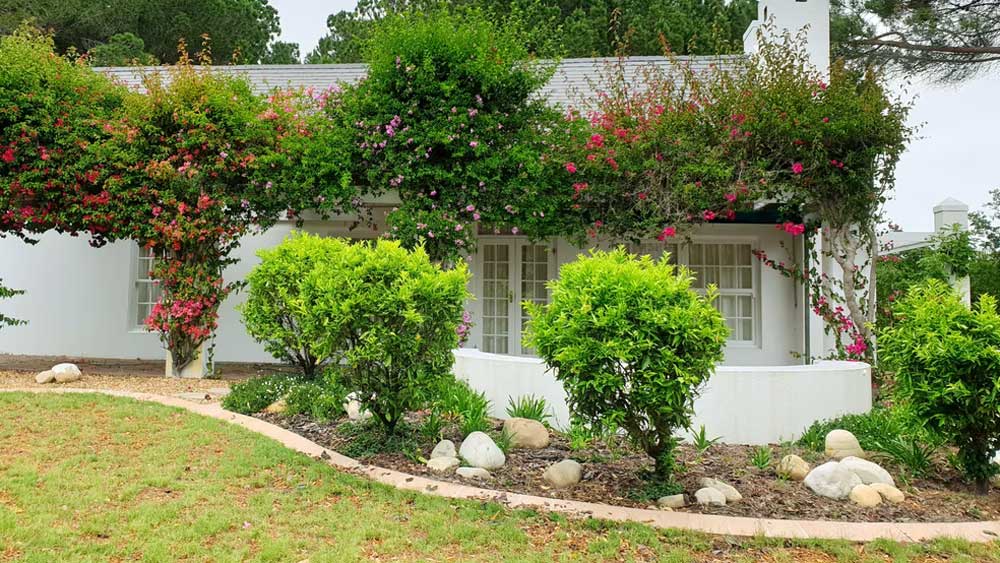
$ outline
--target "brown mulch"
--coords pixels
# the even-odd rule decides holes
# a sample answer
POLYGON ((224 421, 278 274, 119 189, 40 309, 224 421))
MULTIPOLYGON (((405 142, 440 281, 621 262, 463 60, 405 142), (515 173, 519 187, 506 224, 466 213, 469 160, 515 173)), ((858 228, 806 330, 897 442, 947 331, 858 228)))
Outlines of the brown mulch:
MULTIPOLYGON (((181 379, 162 377, 95 374, 81 369, 83 376, 81 380, 64 384, 39 384, 34 381, 35 372, 0 371, 0 389, 25 388, 57 388, 61 386, 77 388, 100 389, 169 395, 190 392, 207 392, 214 389, 228 388, 230 382, 223 380, 195 379, 181 379)), ((214 401, 218 395, 212 395, 214 401)))
MULTIPOLYGON (((901 504, 884 503, 874 508, 863 508, 851 502, 829 499, 813 494, 802 483, 779 478, 773 469, 784 455, 797 454, 814 466, 827 461, 822 454, 794 446, 772 446, 772 463, 768 469, 760 470, 750 463, 755 448, 750 446, 714 444, 702 454, 692 445, 682 444, 677 451, 678 469, 676 477, 691 503, 701 477, 713 477, 731 484, 741 492, 743 500, 723 507, 691 505, 679 510, 691 512, 766 518, 880 522, 946 522, 1000 520, 1000 489, 994 487, 987 496, 976 495, 942 456, 929 478, 901 479, 904 472, 889 459, 872 454, 870 459, 885 467, 896 479, 896 484, 907 496, 901 504)), ((649 507, 655 504, 655 496, 640 494, 649 487, 643 477, 652 467, 651 460, 618 437, 574 451, 564 435, 552 431, 550 446, 539 450, 514 450, 508 453, 506 466, 492 472, 494 478, 488 482, 468 481, 457 476, 432 473, 421 463, 412 459, 413 453, 427 457, 436 441, 418 438, 419 452, 374 453, 358 456, 365 463, 441 480, 478 485, 491 489, 539 496, 635 507, 649 507), (540 477, 547 466, 567 458, 575 459, 584 466, 584 480, 569 490, 553 490, 540 477)), ((258 417, 281 426, 324 446, 343 453, 351 447, 351 438, 338 428, 351 422, 344 420, 321 424, 304 415, 286 416, 260 413, 258 417)), ((456 429, 450 429, 444 436, 460 444, 456 429)), ((409 423, 419 425, 419 417, 410 416, 409 423)), ((498 433, 502 423, 495 421, 495 429, 498 433)))
MULTIPOLYGON (((147 377, 164 377, 164 360, 156 360, 87 358, 68 356, 47 356, 0 354, 0 372, 29 372, 33 374, 48 369, 55 364, 67 362, 76 364, 84 374, 88 373, 113 376, 147 377)), ((221 379, 236 380, 275 373, 287 368, 278 364, 256 363, 216 362, 216 369, 221 379)))

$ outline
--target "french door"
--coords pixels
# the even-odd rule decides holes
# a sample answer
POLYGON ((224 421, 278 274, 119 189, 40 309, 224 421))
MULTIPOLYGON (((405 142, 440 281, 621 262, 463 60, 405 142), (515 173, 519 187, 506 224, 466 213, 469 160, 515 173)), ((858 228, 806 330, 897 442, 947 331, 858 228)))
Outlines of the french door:
POLYGON ((556 260, 554 252, 549 245, 532 243, 522 240, 480 241, 479 248, 481 262, 480 289, 478 296, 482 304, 482 351, 501 354, 530 355, 532 351, 522 346, 521 335, 529 317, 522 305, 523 300, 541 304, 549 302, 546 282, 556 274, 556 260))

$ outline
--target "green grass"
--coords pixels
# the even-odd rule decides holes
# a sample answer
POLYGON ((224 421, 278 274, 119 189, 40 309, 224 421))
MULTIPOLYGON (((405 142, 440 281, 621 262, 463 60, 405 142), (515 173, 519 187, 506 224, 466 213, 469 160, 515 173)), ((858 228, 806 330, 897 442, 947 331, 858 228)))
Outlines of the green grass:
POLYGON ((401 561, 521 561, 602 560, 649 561, 799 561, 805 553, 819 561, 940 561, 1000 561, 998 546, 980 546, 950 541, 912 547, 885 542, 863 546, 842 542, 793 543, 778 540, 715 538, 700 534, 602 522, 572 520, 560 515, 508 510, 492 503, 461 502, 394 490, 339 471, 244 429, 172 408, 97 395, 0 394, 0 561, 96 561, 119 560, 162 561, 361 561, 371 559, 401 561))

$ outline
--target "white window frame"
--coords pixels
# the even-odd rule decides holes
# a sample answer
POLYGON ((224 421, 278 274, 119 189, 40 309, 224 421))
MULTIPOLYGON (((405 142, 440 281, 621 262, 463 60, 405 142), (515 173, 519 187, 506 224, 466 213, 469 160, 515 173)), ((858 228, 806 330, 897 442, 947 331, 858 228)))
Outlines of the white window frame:
MULTIPOLYGON (((751 276, 751 289, 732 288, 728 289, 718 288, 718 296, 729 295, 749 295, 752 301, 751 306, 753 339, 747 340, 727 340, 727 347, 740 348, 761 348, 762 336, 760 269, 759 261, 750 256, 751 276)), ((655 243, 663 246, 676 245, 677 249, 675 263, 686 267, 694 271, 690 261, 690 248, 692 244, 711 245, 749 245, 751 252, 760 245, 756 237, 746 236, 700 235, 691 237, 688 241, 669 242, 651 241, 643 241, 643 244, 655 243)), ((634 252, 638 250, 637 245, 630 245, 629 249, 634 252)), ((700 288, 693 288, 703 295, 705 290, 700 288)))
MULTIPOLYGON (((139 289, 141 284, 148 285, 151 291, 157 285, 156 281, 148 276, 149 269, 142 272, 139 264, 141 254, 148 249, 136 243, 132 247, 130 255, 130 276, 128 318, 127 322, 130 332, 143 333, 150 332, 144 323, 138 321, 140 310, 145 309, 150 312, 156 301, 139 303, 140 294, 139 289)), ((155 257, 151 257, 149 263, 150 269, 155 261, 155 257)))
POLYGON ((509 290, 507 317, 508 319, 507 352, 488 352, 516 356, 532 355, 522 345, 522 325, 525 318, 521 304, 524 296, 521 289, 522 279, 522 247, 526 245, 540 245, 548 247, 548 272, 550 280, 558 275, 557 243, 553 241, 531 241, 525 237, 511 236, 491 236, 479 238, 476 254, 475 294, 482 304, 477 322, 479 326, 477 348, 484 351, 485 339, 485 293, 484 289, 485 277, 484 273, 485 255, 484 246, 489 245, 506 245, 509 250, 508 286, 509 290))

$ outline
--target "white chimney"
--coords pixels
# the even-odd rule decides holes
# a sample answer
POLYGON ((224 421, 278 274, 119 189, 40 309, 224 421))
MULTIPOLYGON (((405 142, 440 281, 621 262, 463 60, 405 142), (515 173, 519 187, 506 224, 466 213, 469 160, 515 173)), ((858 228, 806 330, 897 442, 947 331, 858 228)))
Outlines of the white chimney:
POLYGON ((794 37, 805 28, 806 49, 810 62, 825 75, 828 75, 830 62, 830 45, 829 0, 758 0, 758 19, 752 22, 744 34, 744 52, 749 54, 757 51, 759 44, 758 31, 763 29, 766 38, 779 42, 786 32, 794 37))

